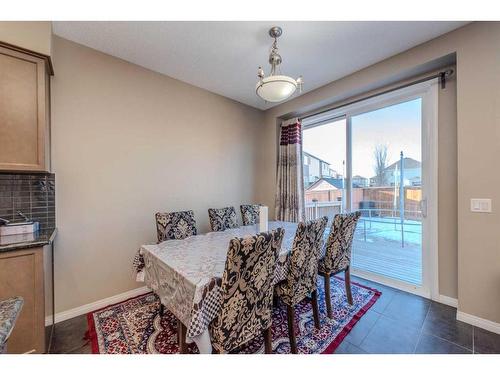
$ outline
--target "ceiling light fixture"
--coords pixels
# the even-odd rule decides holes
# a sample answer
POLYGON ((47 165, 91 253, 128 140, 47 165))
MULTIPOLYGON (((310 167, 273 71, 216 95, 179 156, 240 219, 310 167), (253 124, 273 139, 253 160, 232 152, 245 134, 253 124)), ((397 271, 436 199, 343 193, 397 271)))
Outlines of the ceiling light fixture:
POLYGON ((269 57, 269 62, 271 66, 270 76, 265 77, 264 70, 259 66, 258 73, 259 81, 257 82, 256 89, 256 94, 267 102, 279 102, 288 98, 293 95, 297 88, 302 92, 303 80, 301 76, 296 79, 281 74, 280 65, 282 62, 282 58, 278 53, 277 40, 282 34, 282 29, 276 26, 269 29, 269 35, 274 38, 269 57))

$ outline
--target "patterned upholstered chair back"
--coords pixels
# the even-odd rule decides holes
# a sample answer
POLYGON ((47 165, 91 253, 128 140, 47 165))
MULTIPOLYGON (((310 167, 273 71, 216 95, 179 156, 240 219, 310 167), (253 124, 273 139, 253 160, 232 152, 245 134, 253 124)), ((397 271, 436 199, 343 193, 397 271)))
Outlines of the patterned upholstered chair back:
POLYGON ((349 214, 339 214, 335 215, 329 236, 327 241, 325 258, 321 261, 320 268, 321 272, 336 273, 344 270, 350 266, 351 256, 351 248, 356 226, 361 214, 360 210, 349 214))
POLYGON ((193 211, 188 211, 165 213, 156 213, 155 217, 156 220, 158 243, 168 240, 175 239, 183 239, 197 234, 196 223, 193 211))
POLYGON ((222 292, 222 305, 219 313, 210 326, 213 347, 220 352, 230 352, 258 336, 271 325, 273 293, 273 281, 276 264, 284 233, 282 227, 270 232, 263 232, 256 235, 242 238, 235 238, 230 241, 226 262, 221 284, 222 292))
POLYGON ((208 209, 209 218, 212 230, 213 231, 223 231, 227 229, 235 228, 239 227, 236 214, 235 208, 231 206, 232 207, 228 207, 216 209, 211 209, 213 208, 208 209))
POLYGON ((287 304, 294 305, 302 300, 318 287, 316 285, 320 251, 323 241, 324 232, 328 221, 327 216, 319 219, 306 222, 300 222, 298 226, 293 244, 290 261, 290 270, 287 279, 287 292, 283 299, 287 304))
POLYGON ((260 207, 261 206, 257 204, 255 205, 241 205, 240 207, 243 225, 251 225, 256 224, 259 218, 260 207))

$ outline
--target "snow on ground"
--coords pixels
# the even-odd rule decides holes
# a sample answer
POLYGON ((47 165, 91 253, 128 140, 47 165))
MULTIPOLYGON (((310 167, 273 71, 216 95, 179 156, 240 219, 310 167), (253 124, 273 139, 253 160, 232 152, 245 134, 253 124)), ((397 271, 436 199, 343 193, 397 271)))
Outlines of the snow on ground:
MULTIPOLYGON (((366 232, 366 242, 376 242, 380 240, 397 242, 401 243, 402 239, 401 226, 400 218, 387 217, 379 218, 369 218, 361 217, 356 230, 356 239, 364 241, 365 235, 366 232)), ((403 226, 404 240, 405 244, 409 244, 421 246, 422 240, 422 223, 414 220, 405 220, 403 226)))

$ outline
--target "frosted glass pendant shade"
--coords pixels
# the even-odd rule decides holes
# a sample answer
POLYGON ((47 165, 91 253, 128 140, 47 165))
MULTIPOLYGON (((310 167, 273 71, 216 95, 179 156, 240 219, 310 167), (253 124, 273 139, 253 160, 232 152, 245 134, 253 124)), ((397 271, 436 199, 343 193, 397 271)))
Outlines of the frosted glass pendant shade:
POLYGON ((284 100, 288 98, 295 92, 297 88, 297 84, 296 80, 287 76, 279 75, 275 75, 264 78, 256 84, 256 91, 257 95, 263 99, 268 102, 279 102, 284 100))

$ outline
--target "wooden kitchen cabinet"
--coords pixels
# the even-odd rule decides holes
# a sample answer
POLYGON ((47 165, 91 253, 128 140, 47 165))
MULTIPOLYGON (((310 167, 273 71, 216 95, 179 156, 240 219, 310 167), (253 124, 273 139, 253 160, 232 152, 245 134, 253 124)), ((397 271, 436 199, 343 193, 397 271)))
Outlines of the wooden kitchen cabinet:
POLYGON ((15 354, 31 352, 40 354, 46 352, 45 341, 45 309, 44 276, 44 251, 43 247, 37 247, 33 248, 4 252, 0 252, 0 301, 15 296, 21 296, 24 300, 24 304, 11 336, 8 341, 7 349, 8 353, 15 354))
POLYGON ((50 171, 50 76, 52 72, 50 57, 0 42, 0 170, 27 171, 50 171))

